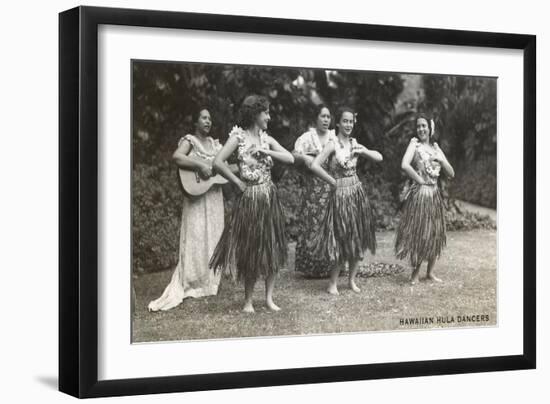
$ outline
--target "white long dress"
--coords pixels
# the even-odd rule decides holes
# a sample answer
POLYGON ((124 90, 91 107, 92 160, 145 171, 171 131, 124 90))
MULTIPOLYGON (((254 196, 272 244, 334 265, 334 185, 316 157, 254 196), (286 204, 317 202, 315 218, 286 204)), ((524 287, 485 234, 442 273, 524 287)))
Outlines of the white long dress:
MULTIPOLYGON (((160 297, 149 303, 148 307, 150 311, 168 310, 179 305, 187 296, 195 298, 217 294, 220 278, 220 273, 216 274, 208 267, 209 260, 223 231, 224 225, 224 208, 222 191, 219 185, 214 185, 207 193, 199 197, 190 198, 184 195, 180 233, 179 254, 178 263, 173 273, 171 280, 160 297)), ((212 161, 217 152, 222 148, 219 142, 209 137, 209 147, 207 151, 193 135, 186 135, 179 142, 186 140, 192 145, 189 155, 212 161)))

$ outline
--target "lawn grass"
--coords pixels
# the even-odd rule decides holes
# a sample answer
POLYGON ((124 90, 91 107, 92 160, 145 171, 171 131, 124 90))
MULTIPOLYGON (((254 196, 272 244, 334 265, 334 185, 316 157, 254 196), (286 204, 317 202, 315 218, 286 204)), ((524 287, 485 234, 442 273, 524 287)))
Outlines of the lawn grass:
MULTIPOLYGON (((377 233, 378 246, 376 257, 368 256, 366 262, 401 263, 407 270, 386 276, 358 278, 358 286, 363 290, 359 295, 348 290, 346 277, 340 277, 340 297, 326 294, 327 279, 306 279, 287 267, 280 272, 275 289, 275 302, 283 309, 279 312, 269 312, 264 305, 264 282, 257 282, 254 298, 256 314, 242 313, 244 286, 223 278, 218 295, 199 299, 187 298, 180 306, 165 312, 147 312, 147 304, 161 295, 172 274, 173 269, 151 274, 145 274, 134 280, 137 298, 132 330, 133 342, 165 341, 263 336, 316 334, 444 327, 489 326, 496 324, 496 230, 474 230, 461 232, 448 232, 446 248, 436 266, 436 275, 444 279, 443 283, 422 282, 412 287, 408 281, 410 273, 407 263, 396 260, 393 254, 393 232, 377 233), (400 319, 439 317, 455 320, 451 323, 410 325, 400 324, 400 319), (488 321, 458 322, 457 315, 488 315, 488 321)), ((289 268, 294 268, 294 246, 290 245, 289 268)), ((420 274, 426 273, 423 265, 420 274)))

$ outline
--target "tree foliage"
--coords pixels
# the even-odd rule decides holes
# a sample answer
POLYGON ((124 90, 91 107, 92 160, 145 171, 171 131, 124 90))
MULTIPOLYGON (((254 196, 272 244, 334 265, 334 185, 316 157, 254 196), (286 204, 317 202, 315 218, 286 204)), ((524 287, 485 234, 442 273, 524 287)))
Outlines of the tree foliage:
MULTIPOLYGON (((133 227, 135 267, 161 269, 173 264, 179 229, 181 194, 170 158, 181 136, 192 131, 191 115, 198 106, 207 106, 213 118, 212 135, 224 142, 236 121, 239 107, 246 95, 259 94, 269 98, 271 119, 268 132, 286 148, 292 150, 296 138, 314 123, 316 105, 326 103, 334 114, 339 105, 348 105, 357 111, 357 123, 353 134, 361 144, 381 152, 385 158, 381 165, 362 161, 358 169, 376 209, 378 228, 394 227, 399 205, 398 196, 405 178, 400 169, 401 158, 414 131, 413 115, 418 110, 430 112, 435 116, 439 141, 457 171, 458 177, 476 163, 496 155, 496 79, 449 76, 422 76, 421 84, 423 95, 405 104, 406 108, 395 109, 404 94, 405 74, 278 67, 188 63, 134 62, 132 66, 133 162, 133 227)), ((276 165, 273 175, 282 195, 290 236, 294 237, 300 230, 299 212, 302 177, 295 168, 276 165)), ((465 183, 466 187, 482 183, 485 188, 492 173, 480 173, 480 180, 465 183)), ((228 208, 233 203, 230 186, 224 188, 228 208)))
POLYGON ((436 115, 436 124, 450 149, 450 153, 459 164, 470 163, 486 156, 495 155, 497 138, 496 79, 492 79, 477 77, 453 76, 426 76, 424 80, 424 86, 426 94, 422 107, 436 115))
POLYGON ((445 149, 455 165, 457 177, 453 184, 452 192, 456 196, 486 206, 496 208, 496 158, 497 136, 497 80, 493 78, 470 77, 460 76, 425 76, 424 81, 426 96, 421 107, 431 112, 435 117, 439 137, 445 149))

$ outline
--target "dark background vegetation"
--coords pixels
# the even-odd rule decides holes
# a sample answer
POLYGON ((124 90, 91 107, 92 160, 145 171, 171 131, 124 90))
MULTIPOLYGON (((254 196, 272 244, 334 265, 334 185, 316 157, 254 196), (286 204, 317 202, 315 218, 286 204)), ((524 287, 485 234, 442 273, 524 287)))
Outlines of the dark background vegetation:
MULTIPOLYGON (((455 168, 456 176, 452 182, 442 179, 442 187, 446 196, 448 226, 450 230, 494 227, 494 223, 478 215, 460 210, 454 200, 459 199, 496 209, 496 78, 437 75, 421 75, 390 73, 210 64, 133 62, 133 164, 132 168, 133 246, 133 268, 137 273, 161 270, 173 266, 177 257, 182 193, 171 157, 181 136, 192 131, 191 114, 198 105, 207 105, 213 118, 212 135, 224 142, 236 119, 238 108, 245 96, 254 93, 266 96, 270 102, 271 119, 268 132, 286 148, 292 151, 294 142, 313 122, 315 104, 326 103, 334 113, 338 105, 348 105, 356 108, 358 121, 353 134, 359 142, 384 154, 384 162, 380 164, 362 162, 359 171, 376 211, 378 229, 392 230, 395 226, 399 209, 399 194, 406 179, 400 168, 401 158, 414 131, 414 113, 426 112, 434 116, 436 127, 436 139, 455 168)), ((276 166, 273 175, 284 204, 289 236, 292 240, 300 230, 298 216, 304 175, 296 167, 276 166)), ((236 194, 229 184, 223 188, 228 211, 236 194)))

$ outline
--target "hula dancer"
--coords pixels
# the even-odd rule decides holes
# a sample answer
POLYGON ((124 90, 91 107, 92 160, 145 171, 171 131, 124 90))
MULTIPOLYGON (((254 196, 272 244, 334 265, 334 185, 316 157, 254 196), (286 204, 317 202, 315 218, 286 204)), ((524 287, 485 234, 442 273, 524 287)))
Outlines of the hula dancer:
POLYGON ((215 271, 237 269, 237 278, 245 282, 245 297, 244 312, 254 312, 252 297, 255 283, 258 278, 265 278, 266 304, 270 310, 277 311, 281 309, 273 302, 273 292, 276 274, 286 261, 287 253, 287 244, 285 235, 283 211, 277 196, 277 190, 271 179, 271 169, 274 159, 291 165, 294 161, 293 156, 276 141, 265 132, 270 118, 268 100, 263 97, 252 95, 245 98, 240 111, 242 127, 234 127, 227 142, 214 160, 214 167, 218 172, 238 187, 242 193, 233 209, 230 220, 224 231, 210 261, 211 266, 215 271), (231 172, 225 161, 235 151, 237 151, 240 178, 231 172))
POLYGON ((434 121, 423 115, 419 115, 416 119, 416 133, 419 138, 412 138, 402 160, 402 169, 414 183, 410 188, 404 202, 401 219, 396 232, 395 249, 396 256, 400 259, 409 258, 412 267, 411 282, 414 286, 418 281, 421 262, 427 261, 427 279, 438 282, 442 280, 434 275, 434 265, 446 243, 445 209, 442 196, 438 186, 438 180, 442 168, 449 178, 454 177, 454 170, 437 144, 430 141, 434 133, 434 121))
MULTIPOLYGON (((309 278, 327 278, 334 263, 314 252, 313 248, 315 239, 319 233, 322 219, 326 209, 331 189, 330 185, 313 174, 311 170, 311 165, 315 157, 319 154, 330 139, 335 140, 335 130, 329 129, 331 121, 331 113, 326 105, 320 104, 316 109, 316 120, 315 125, 297 139, 292 153, 295 159, 296 165, 303 168, 303 190, 302 204, 299 215, 302 224, 301 231, 298 235, 296 249, 295 270, 309 278)), ((328 171, 328 165, 326 161, 322 168, 328 171)))
POLYGON ((341 107, 336 114, 337 139, 328 141, 322 152, 312 162, 311 169, 314 173, 333 187, 316 243, 316 252, 330 260, 334 265, 331 270, 329 285, 327 290, 330 294, 339 295, 337 285, 339 273, 347 261, 349 268, 349 286, 356 293, 360 292, 355 281, 359 262, 368 248, 374 255, 376 247, 374 215, 364 188, 356 174, 357 160, 359 156, 368 158, 377 162, 382 161, 383 157, 379 152, 368 149, 364 146, 359 144, 351 135, 355 122, 355 114, 353 110, 347 107, 341 107), (323 164, 329 159, 329 172, 323 168, 323 164))

